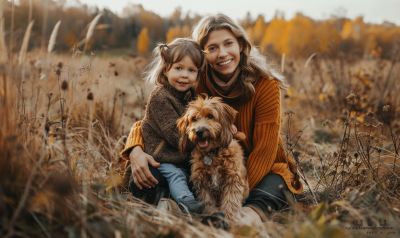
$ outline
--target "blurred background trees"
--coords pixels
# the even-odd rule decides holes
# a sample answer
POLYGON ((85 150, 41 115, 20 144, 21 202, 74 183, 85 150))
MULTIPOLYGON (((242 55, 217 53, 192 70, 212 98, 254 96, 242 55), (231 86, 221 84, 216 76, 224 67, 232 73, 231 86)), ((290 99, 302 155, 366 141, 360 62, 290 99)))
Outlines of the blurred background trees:
MULTIPOLYGON (((14 13, 11 2, 5 0, 3 14, 5 37, 9 51, 17 52, 20 47, 25 30, 31 20, 35 21, 32 31, 29 49, 45 49, 53 27, 58 20, 62 22, 59 31, 55 48, 55 52, 64 52, 74 49, 80 49, 81 45, 90 22, 100 11, 103 15, 96 27, 91 46, 92 51, 104 51, 116 49, 122 49, 132 55, 147 55, 158 42, 168 42, 177 37, 189 36, 193 26, 202 16, 184 13, 179 7, 168 17, 162 17, 153 12, 144 9, 142 5, 130 4, 123 10, 123 14, 119 16, 106 9, 89 8, 85 5, 79 6, 67 6, 65 0, 20 0, 18 5, 14 5, 14 13)), ((315 52, 324 57, 336 57, 340 55, 348 55, 352 57, 377 58, 391 58, 395 45, 400 44, 400 27, 392 23, 372 24, 364 22, 363 18, 349 19, 342 17, 333 16, 329 19, 317 21, 299 13, 290 19, 286 19, 283 13, 278 12, 269 22, 261 15, 254 17, 249 13, 240 21, 248 33, 251 39, 265 54, 278 56, 284 55, 296 58, 306 58, 315 52)))

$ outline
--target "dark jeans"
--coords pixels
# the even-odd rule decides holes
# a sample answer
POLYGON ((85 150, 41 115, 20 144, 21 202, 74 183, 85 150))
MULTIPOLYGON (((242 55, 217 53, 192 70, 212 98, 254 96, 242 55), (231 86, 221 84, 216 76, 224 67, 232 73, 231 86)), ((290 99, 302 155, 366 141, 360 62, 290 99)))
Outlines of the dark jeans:
MULTIPOLYGON (((288 205, 286 197, 286 194, 292 195, 288 189, 282 177, 274 173, 270 173, 263 178, 257 185, 254 189, 250 191, 249 197, 246 200, 244 206, 251 206, 256 207, 262 211, 267 214, 273 211, 277 211, 286 208, 288 205)), ((169 192, 168 185, 165 179, 157 169, 150 166, 150 170, 155 178, 159 181, 158 185, 154 188, 149 189, 145 189, 139 190, 132 180, 130 181, 129 188, 131 192, 134 196, 143 200, 148 203, 152 204, 157 205, 159 201, 162 197, 169 197, 169 192)))
POLYGON ((273 211, 278 211, 288 207, 287 196, 294 196, 288 189, 286 184, 281 176, 273 173, 269 173, 251 190, 249 196, 246 200, 244 206, 252 206, 258 208, 262 211, 267 214, 271 213, 273 211))
POLYGON ((158 184, 153 188, 148 189, 146 188, 140 189, 134 184, 132 177, 129 183, 129 189, 133 196, 138 198, 148 203, 155 205, 157 205, 160 199, 164 197, 169 197, 169 191, 168 184, 166 180, 161 174, 158 169, 150 166, 149 165, 150 171, 157 180, 158 180, 158 184))

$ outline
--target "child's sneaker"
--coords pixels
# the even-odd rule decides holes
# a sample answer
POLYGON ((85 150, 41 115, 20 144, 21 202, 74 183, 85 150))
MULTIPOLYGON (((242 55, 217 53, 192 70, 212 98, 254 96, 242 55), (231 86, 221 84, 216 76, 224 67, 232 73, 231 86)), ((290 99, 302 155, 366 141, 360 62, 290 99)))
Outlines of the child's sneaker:
POLYGON ((178 204, 181 210, 186 213, 195 213, 199 214, 203 211, 205 206, 203 202, 195 200, 196 199, 190 198, 184 198, 178 202, 178 204))

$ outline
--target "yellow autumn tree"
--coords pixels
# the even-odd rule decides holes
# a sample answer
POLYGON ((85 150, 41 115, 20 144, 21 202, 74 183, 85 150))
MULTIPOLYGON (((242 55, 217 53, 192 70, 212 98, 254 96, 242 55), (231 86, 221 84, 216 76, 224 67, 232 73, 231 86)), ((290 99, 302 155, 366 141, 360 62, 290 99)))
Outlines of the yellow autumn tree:
POLYGON ((340 35, 339 31, 336 26, 336 22, 333 20, 327 20, 318 24, 318 25, 315 29, 315 37, 317 42, 312 49, 317 52, 319 53, 326 54, 332 54, 336 53, 337 48, 340 42, 340 35))
POLYGON ((286 38, 287 36, 287 54, 291 56, 298 57, 307 57, 307 55, 312 53, 312 46, 315 44, 314 31, 315 26, 313 20, 301 14, 298 14, 288 22, 287 33, 286 38))
POLYGON ((190 37, 191 31, 190 27, 188 25, 184 25, 183 27, 178 26, 170 27, 167 32, 166 35, 166 42, 168 43, 175 39, 175 38, 180 37, 190 37))
POLYGON ((138 38, 137 39, 137 47, 138 53, 144 55, 148 53, 150 43, 149 40, 149 33, 147 28, 145 27, 144 27, 139 34, 138 38))
POLYGON ((287 36, 286 38, 287 30, 287 23, 285 19, 279 18, 274 18, 274 19, 270 21, 269 25, 266 28, 262 39, 260 45, 261 49, 264 50, 271 49, 277 53, 281 54, 286 53, 287 49, 287 36))
POLYGON ((352 22, 351 20, 346 20, 343 25, 341 33, 341 38, 344 39, 350 39, 352 36, 353 29, 352 22))
POLYGON ((258 45, 261 43, 263 36, 265 31, 266 25, 264 18, 261 14, 256 20, 256 21, 253 28, 252 29, 249 33, 250 33, 250 37, 255 44, 258 45))
POLYGON ((191 29, 188 25, 184 25, 181 29, 181 37, 190 37, 191 33, 191 29))
MULTIPOLYGON (((374 32, 370 30, 369 35, 375 35, 375 39, 370 39, 371 42, 367 42, 366 46, 365 47, 373 50, 372 51, 376 50, 379 52, 374 52, 373 54, 379 53, 377 54, 379 55, 372 55, 386 58, 391 59, 395 56, 395 50, 398 46, 398 41, 400 38, 400 28, 394 25, 388 24, 386 25, 382 25, 374 27, 374 32), (375 45, 376 49, 373 49, 374 43, 375 45)), ((370 36, 365 37, 368 39, 370 36)))
POLYGON ((381 56, 381 48, 378 44, 378 40, 379 36, 383 36, 385 34, 381 27, 371 26, 367 31, 367 35, 365 39, 364 52, 364 54, 371 57, 378 58, 381 56))
POLYGON ((356 19, 352 20, 346 20, 346 21, 343 25, 342 32, 341 30, 341 35, 342 39, 346 40, 347 39, 352 39, 357 41, 363 38, 365 32, 365 28, 366 28, 362 17, 357 17, 356 19))
POLYGON ((168 43, 170 42, 177 37, 179 37, 181 34, 181 30, 179 26, 173 26, 175 27, 170 27, 167 32, 166 35, 166 42, 168 43))

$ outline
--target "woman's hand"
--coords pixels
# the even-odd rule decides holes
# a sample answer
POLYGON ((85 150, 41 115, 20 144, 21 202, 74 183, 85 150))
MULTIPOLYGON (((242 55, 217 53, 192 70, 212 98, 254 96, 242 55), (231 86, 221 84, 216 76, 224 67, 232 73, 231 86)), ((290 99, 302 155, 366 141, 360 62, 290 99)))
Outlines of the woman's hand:
POLYGON ((243 141, 246 139, 246 135, 242 132, 238 131, 237 127, 233 124, 232 123, 230 130, 232 132, 233 136, 236 140, 243 141))
POLYGON ((144 152, 140 146, 135 146, 132 150, 129 155, 133 180, 136 186, 140 189, 153 187, 158 184, 157 180, 152 174, 149 169, 149 165, 157 168, 161 165, 154 160, 152 156, 144 152))

